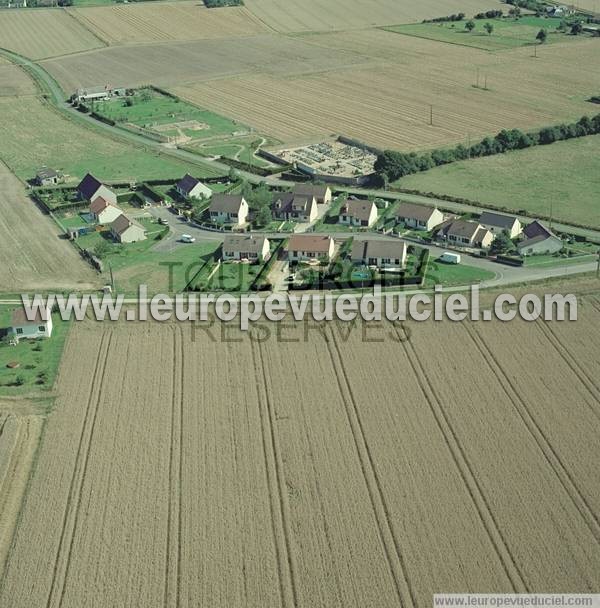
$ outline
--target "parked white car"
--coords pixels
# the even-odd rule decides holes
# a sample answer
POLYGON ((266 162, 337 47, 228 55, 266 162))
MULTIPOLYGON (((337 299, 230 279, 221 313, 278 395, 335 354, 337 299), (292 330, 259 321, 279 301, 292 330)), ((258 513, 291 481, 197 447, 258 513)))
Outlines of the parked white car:
POLYGON ((449 252, 444 252, 440 258, 440 262, 441 261, 448 264, 460 264, 461 262, 461 256, 462 255, 449 252))
POLYGON ((180 238, 180 241, 184 243, 193 243, 196 241, 195 237, 192 236, 187 234, 182 234, 180 238))

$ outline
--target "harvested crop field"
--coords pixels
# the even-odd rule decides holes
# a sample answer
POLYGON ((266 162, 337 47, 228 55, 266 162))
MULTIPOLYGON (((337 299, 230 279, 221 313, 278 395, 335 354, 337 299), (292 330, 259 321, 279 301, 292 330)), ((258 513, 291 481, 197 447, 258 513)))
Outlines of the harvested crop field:
POLYGON ((372 0, 368 2, 361 0, 307 0, 300 3, 286 3, 279 0, 246 0, 245 4, 250 11, 275 30, 283 32, 324 31, 364 28, 375 25, 388 25, 420 21, 462 11, 468 14, 501 7, 499 0, 445 0, 442 9, 438 0, 420 0, 416 2, 409 0, 372 0))
POLYGON ((597 591, 600 586, 600 477, 595 456, 600 449, 600 388, 592 343, 599 338, 600 304, 590 295, 582 301, 580 322, 559 327, 539 324, 419 324, 371 327, 365 335, 358 326, 331 323, 321 330, 288 325, 261 342, 218 324, 209 329, 169 324, 136 325, 76 324, 69 337, 57 386, 58 402, 48 421, 38 461, 0 588, 0 604, 18 608, 94 605, 210 607, 361 607, 429 606, 433 591, 597 591), (36 572, 25 589, 23 572, 36 572))
POLYGON ((324 54, 322 48, 305 42, 301 39, 272 35, 262 35, 249 38, 236 38, 110 48, 94 52, 70 56, 59 59, 43 62, 43 66, 58 80, 64 90, 70 91, 82 86, 93 86, 100 82, 117 82, 132 86, 152 84, 164 86, 200 80, 204 81, 243 74, 260 73, 273 74, 282 76, 332 70, 365 63, 365 58, 351 51, 331 50, 324 54))
POLYGON ((37 90, 33 82, 21 68, 1 58, 0 59, 0 97, 13 97, 19 95, 27 95, 36 94, 37 90))
POLYGON ((6 290, 14 291, 23 290, 46 290, 92 288, 97 280, 96 275, 68 242, 59 238, 58 229, 50 218, 46 217, 25 194, 25 186, 10 171, 4 164, 0 162, 0 251, 0 285, 6 290))
POLYGON ((146 42, 164 42, 180 40, 193 40, 247 36, 268 32, 268 28, 255 17, 245 8, 224 8, 217 10, 207 9, 196 1, 179 1, 177 2, 162 2, 77 8, 69 9, 69 13, 83 25, 108 44, 113 45, 146 42))
POLYGON ((594 66, 597 60, 597 45, 595 40, 548 46, 535 60, 528 49, 506 51, 499 55, 449 44, 440 52, 440 43, 384 32, 352 33, 310 36, 308 40, 322 48, 364 53, 372 59, 379 57, 379 64, 291 77, 268 74, 252 75, 175 87, 174 91, 182 97, 215 111, 227 108, 229 116, 285 142, 306 141, 336 133, 355 138, 372 145, 406 150, 423 149, 463 142, 497 132, 504 128, 534 128, 577 118, 594 110, 585 100, 600 88, 600 76, 594 66), (475 88, 477 69, 482 83, 487 78, 489 91, 475 88), (430 105, 433 105, 434 123, 430 126, 430 105), (394 55, 401 59, 392 63, 394 55))
POLYGON ((32 59, 39 59, 67 54, 100 47, 105 44, 65 11, 54 9, 16 10, 3 11, 0 21, 0 38, 2 47, 20 54, 32 59))

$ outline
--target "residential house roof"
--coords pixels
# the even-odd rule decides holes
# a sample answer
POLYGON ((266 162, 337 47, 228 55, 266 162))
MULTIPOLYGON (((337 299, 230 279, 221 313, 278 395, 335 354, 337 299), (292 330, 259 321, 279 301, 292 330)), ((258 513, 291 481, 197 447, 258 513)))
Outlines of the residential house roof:
POLYGON ((46 179, 60 177, 62 174, 58 171, 51 169, 47 167, 42 167, 37 171, 36 176, 41 179, 46 179))
POLYGON ((79 184, 77 189, 83 197, 89 200, 98 190, 103 184, 97 179, 92 175, 88 173, 79 184))
POLYGON ((201 181, 194 177, 189 174, 187 174, 177 183, 176 187, 187 196, 201 181))
POLYGON ((408 246, 404 241, 396 240, 380 240, 356 239, 353 243, 351 256, 353 260, 357 259, 380 258, 388 259, 389 258, 397 258, 402 259, 408 246))
POLYGON ((369 221, 372 211, 375 206, 374 202, 357 199, 347 199, 342 205, 340 209, 340 215, 345 215, 363 221, 369 221))
POLYGON ((537 220, 535 220, 524 228, 523 232, 526 239, 532 239, 539 236, 543 236, 544 238, 548 238, 556 235, 548 228, 543 224, 537 220))
POLYGON ((288 248, 289 251, 300 251, 320 253, 329 253, 332 238, 330 236, 303 234, 292 236, 289 241, 288 248))
POLYGON ((474 239, 475 243, 482 243, 484 238, 489 234, 492 234, 488 229, 482 226, 481 226, 477 232, 476 233, 474 239))
POLYGON ((27 319, 25 308, 21 307, 14 310, 12 314, 12 320, 11 318, 12 327, 31 325, 38 325, 47 321, 49 314, 49 309, 41 310, 38 308, 35 312, 35 317, 31 320, 27 319))
POLYGON ((90 212, 96 215, 100 213, 112 204, 100 196, 95 198, 92 202, 90 206, 90 212))
POLYGON ((226 235, 224 240, 223 247, 223 251, 232 251, 254 253, 258 254, 262 253, 266 239, 264 236, 258 237, 251 235, 226 235))
POLYGON ((400 203, 395 212, 396 217, 410 218, 418 221, 427 222, 429 221, 433 214, 437 210, 436 208, 422 205, 407 203, 400 203))
POLYGON ((452 235, 456 237, 466 238, 472 240, 478 233, 481 227, 479 223, 459 219, 448 224, 442 229, 442 233, 447 236, 452 235))
POLYGON ((300 211, 305 213, 309 211, 311 206, 315 204, 315 197, 311 195, 299 195, 292 192, 283 192, 274 194, 272 206, 275 210, 287 213, 296 212, 300 211))
POLYGON ((509 216, 495 213, 491 212, 485 212, 481 214, 480 223, 484 225, 488 225, 503 229, 510 230, 514 225, 517 220, 516 216, 509 216))
POLYGON ((120 214, 111 224, 111 228, 116 234, 121 235, 128 229, 132 226, 136 226, 144 230, 143 226, 135 220, 128 217, 124 214, 120 214))
POLYGON ((245 199, 242 195, 220 194, 213 194, 209 208, 211 212, 232 213, 238 213, 242 204, 245 199))
POLYGON ((320 185, 309 183, 297 183, 294 188, 294 193, 299 195, 306 196, 313 196, 318 199, 322 199, 326 196, 329 189, 328 185, 320 185))

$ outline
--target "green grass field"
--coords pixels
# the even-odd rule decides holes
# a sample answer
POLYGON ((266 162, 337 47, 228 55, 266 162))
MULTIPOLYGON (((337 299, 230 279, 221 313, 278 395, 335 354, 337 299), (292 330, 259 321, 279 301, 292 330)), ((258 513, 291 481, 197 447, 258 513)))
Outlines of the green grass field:
POLYGON ((536 43, 536 35, 543 27, 548 33, 546 44, 557 41, 576 40, 576 37, 558 32, 556 28, 560 25, 561 19, 527 16, 518 20, 508 19, 475 20, 476 28, 470 33, 464 28, 467 20, 459 22, 427 23, 400 25, 382 28, 387 31, 444 42, 469 46, 485 50, 494 51, 514 48, 536 43), (484 29, 484 25, 488 22, 494 25, 494 31, 489 36, 484 29))
POLYGON ((175 178, 188 172, 200 176, 207 176, 216 174, 212 169, 176 160, 139 147, 115 140, 94 129, 84 126, 64 116, 47 103, 36 97, 22 97, 17 103, 9 99, 0 99, 0 113, 2 117, 2 136, 0 140, 0 157, 21 179, 28 179, 34 176, 37 169, 44 165, 59 169, 78 179, 90 171, 102 180, 175 178))
POLYGON ((441 285, 448 286, 453 285, 457 286, 468 285, 472 283, 477 283, 481 281, 493 279, 495 275, 491 272, 471 266, 461 264, 457 265, 446 264, 432 260, 429 264, 425 277, 424 286, 429 287, 437 285, 441 285))
POLYGON ((450 195, 517 210, 526 210, 534 214, 550 215, 551 209, 556 220, 570 221, 593 227, 600 227, 600 134, 509 153, 455 163, 403 178, 396 184, 403 188, 450 195))

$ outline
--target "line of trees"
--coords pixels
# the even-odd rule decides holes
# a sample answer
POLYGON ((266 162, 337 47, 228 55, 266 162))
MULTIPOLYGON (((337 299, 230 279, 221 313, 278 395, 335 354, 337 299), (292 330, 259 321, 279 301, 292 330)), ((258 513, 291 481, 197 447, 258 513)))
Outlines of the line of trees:
POLYGON ((423 20, 422 23, 435 23, 454 22, 461 21, 466 17, 465 13, 461 13, 449 15, 449 16, 423 20))
POLYGON ((386 150, 378 156, 374 167, 380 183, 384 184, 390 181, 394 181, 408 175, 428 170, 435 167, 467 159, 495 155, 513 150, 524 149, 537 145, 547 145, 558 141, 581 137, 600 133, 600 113, 592 118, 584 116, 574 123, 545 127, 537 131, 526 133, 518 129, 503 130, 494 137, 486 137, 479 142, 469 147, 460 144, 450 149, 438 149, 425 153, 406 153, 390 150, 386 150))
POLYGON ((207 8, 228 7, 231 6, 241 6, 244 4, 243 0, 204 0, 204 3, 207 8))

